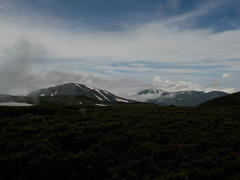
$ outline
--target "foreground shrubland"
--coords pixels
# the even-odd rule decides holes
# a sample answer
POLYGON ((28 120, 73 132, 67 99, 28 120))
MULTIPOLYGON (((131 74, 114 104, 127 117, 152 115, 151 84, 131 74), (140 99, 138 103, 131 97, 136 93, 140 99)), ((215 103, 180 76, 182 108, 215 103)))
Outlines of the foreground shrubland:
POLYGON ((144 104, 116 105, 105 107, 88 106, 84 108, 79 106, 51 107, 42 106, 24 107, 0 107, 0 179, 43 179, 47 178, 58 179, 131 179, 194 180, 211 179, 223 180, 228 179, 234 180, 240 179, 240 107, 203 107, 193 108, 161 107, 144 104))

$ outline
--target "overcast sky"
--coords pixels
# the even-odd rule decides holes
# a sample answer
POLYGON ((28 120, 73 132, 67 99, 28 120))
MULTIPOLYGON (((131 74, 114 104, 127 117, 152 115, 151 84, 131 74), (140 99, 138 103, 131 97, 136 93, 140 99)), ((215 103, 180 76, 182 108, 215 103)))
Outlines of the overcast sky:
POLYGON ((230 92, 240 91, 240 0, 234 0, 60 0, 0 0, 0 94, 27 94, 34 90, 69 82, 81 83, 104 89, 121 96, 126 97, 137 91, 150 88, 157 88, 169 91, 194 90, 202 90, 206 91, 219 90, 230 92))

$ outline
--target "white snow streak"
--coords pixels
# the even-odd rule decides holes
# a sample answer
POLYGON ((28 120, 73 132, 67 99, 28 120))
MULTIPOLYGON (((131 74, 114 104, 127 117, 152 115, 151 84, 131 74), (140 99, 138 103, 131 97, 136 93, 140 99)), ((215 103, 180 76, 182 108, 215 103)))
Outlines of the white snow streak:
POLYGON ((75 83, 75 85, 81 89, 83 88, 78 84, 75 83))
POLYGON ((115 99, 119 102, 123 102, 128 103, 129 101, 123 99, 117 98, 115 99))
POLYGON ((110 105, 102 104, 95 104, 95 106, 100 106, 105 107, 103 106, 108 106, 110 105))
POLYGON ((33 106, 33 104, 24 103, 14 102, 6 102, 4 103, 0 103, 0 106, 33 106))
POLYGON ((86 87, 92 90, 94 90, 96 89, 89 86, 85 85, 86 87))
POLYGON ((94 94, 95 98, 96 97, 101 101, 103 101, 101 98, 94 94))
POLYGON ((103 95, 100 90, 96 89, 95 90, 107 100, 110 102, 110 101, 105 95, 104 97, 104 93, 103 95))

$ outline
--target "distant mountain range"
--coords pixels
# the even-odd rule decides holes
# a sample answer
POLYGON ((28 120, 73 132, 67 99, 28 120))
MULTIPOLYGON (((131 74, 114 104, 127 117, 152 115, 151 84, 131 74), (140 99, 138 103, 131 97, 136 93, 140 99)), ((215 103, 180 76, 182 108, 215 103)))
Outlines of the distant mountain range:
MULTIPOLYGON (((175 105, 176 106, 196 106, 205 102, 224 96, 228 95, 227 93, 219 91, 214 91, 206 93, 202 91, 186 91, 172 92, 168 92, 158 89, 147 89, 139 92, 132 96, 136 101, 123 98, 115 95, 107 91, 81 84, 75 83, 69 83, 65 84, 38 90, 32 92, 26 96, 18 96, 4 95, 0 95, 0 103, 7 102, 18 102, 39 105, 61 105, 92 104, 100 104, 102 105, 112 103, 133 103, 138 101, 151 103, 163 106, 175 105)), ((214 101, 212 102, 217 102, 217 99, 214 101)), ((231 95, 228 96, 231 97, 231 95)))
POLYGON ((200 104, 213 99, 216 98, 227 95, 228 93, 217 91, 208 92, 208 93, 201 91, 186 91, 172 92, 168 92, 158 89, 149 89, 141 91, 139 93, 135 94, 136 99, 140 100, 141 101, 145 101, 159 105, 164 106, 172 105, 179 106, 196 106, 200 104))

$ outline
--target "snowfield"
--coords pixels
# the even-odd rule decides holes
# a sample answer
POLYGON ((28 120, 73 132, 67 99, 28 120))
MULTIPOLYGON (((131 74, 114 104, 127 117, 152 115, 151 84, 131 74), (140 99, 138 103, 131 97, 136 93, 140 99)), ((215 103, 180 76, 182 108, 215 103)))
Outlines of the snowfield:
POLYGON ((14 102, 6 102, 4 103, 0 103, 0 106, 33 106, 33 104, 24 103, 14 102))

